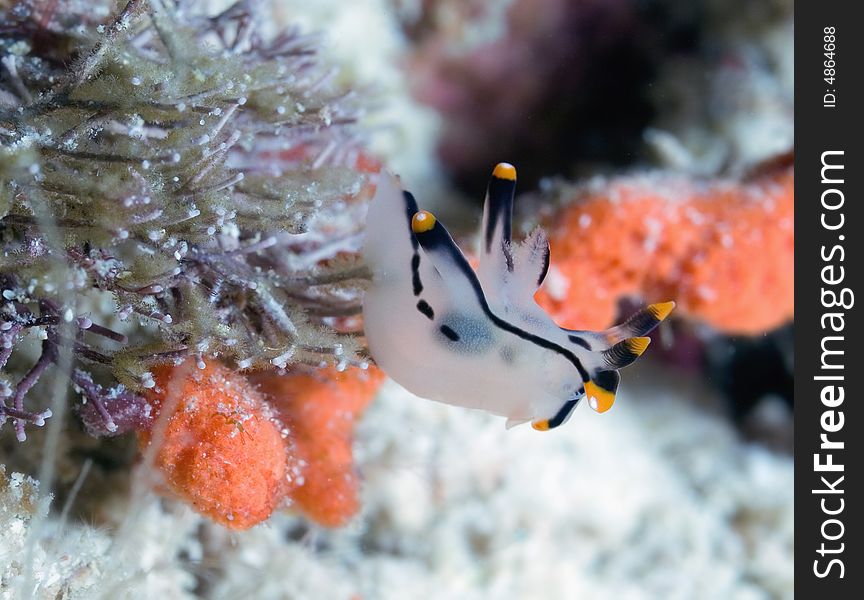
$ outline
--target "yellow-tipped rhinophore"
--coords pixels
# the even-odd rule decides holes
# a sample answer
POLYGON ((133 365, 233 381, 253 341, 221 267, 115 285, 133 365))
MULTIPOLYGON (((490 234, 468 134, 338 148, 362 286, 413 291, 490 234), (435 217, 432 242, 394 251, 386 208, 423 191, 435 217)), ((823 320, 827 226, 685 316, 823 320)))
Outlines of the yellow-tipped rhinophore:
POLYGON ((650 310, 652 315, 659 321, 664 320, 669 315, 676 305, 674 301, 669 301, 667 302, 657 303, 649 305, 648 309, 650 310))
POLYGON ((512 181, 516 181, 516 170, 514 166, 508 163, 501 162, 496 165, 493 171, 493 176, 498 178, 512 181))
POLYGON ((637 356, 641 356, 650 344, 651 340, 649 337, 633 337, 626 340, 627 349, 637 356))
POLYGON ((615 399, 615 394, 596 385, 592 380, 585 384, 585 391, 590 407, 598 413, 602 413, 608 411, 614 403, 615 399))
POLYGON ((413 215, 411 224, 413 233, 423 233, 432 229, 436 223, 436 219, 433 214, 427 211, 419 211, 413 215))

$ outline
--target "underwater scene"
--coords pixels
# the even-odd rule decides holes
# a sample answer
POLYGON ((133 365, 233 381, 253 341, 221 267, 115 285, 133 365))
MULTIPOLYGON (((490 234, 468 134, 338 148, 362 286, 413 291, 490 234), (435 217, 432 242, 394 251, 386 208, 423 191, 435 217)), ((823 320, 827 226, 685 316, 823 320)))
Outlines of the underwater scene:
POLYGON ((782 599, 793 597, 793 5, 785 0, 0 0, 0 600, 73 599, 499 600, 782 599))

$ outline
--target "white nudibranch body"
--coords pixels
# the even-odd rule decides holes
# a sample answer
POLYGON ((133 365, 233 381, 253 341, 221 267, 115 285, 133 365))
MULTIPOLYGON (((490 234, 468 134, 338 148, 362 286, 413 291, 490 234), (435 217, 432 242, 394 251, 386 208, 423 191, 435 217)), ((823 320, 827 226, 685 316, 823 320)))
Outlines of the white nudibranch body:
POLYGON ((675 306, 672 302, 649 305, 619 326, 600 332, 560 329, 533 299, 549 268, 549 244, 544 231, 538 228, 519 244, 511 242, 511 223, 517 171, 510 164, 497 164, 489 184, 483 212, 479 269, 475 272, 442 224, 429 212, 419 210, 415 199, 390 173, 382 172, 368 213, 364 253, 374 277, 362 305, 368 347, 377 364, 395 381, 421 397, 454 405, 480 409, 507 417, 507 427, 530 421, 535 429, 548 430, 563 424, 584 396, 595 411, 604 412, 612 406, 619 380, 618 369, 632 363, 647 347, 650 339, 644 336, 661 322, 675 306))

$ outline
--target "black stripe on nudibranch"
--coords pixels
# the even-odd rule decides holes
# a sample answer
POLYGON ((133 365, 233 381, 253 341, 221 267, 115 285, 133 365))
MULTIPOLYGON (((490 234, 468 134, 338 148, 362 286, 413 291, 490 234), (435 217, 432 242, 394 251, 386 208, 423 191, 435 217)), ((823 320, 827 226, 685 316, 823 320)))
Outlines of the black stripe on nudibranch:
POLYGON ((553 351, 564 357, 574 365, 584 381, 589 381, 589 375, 579 359, 573 352, 549 340, 533 334, 504 320, 492 312, 476 274, 450 235, 440 222, 436 221, 433 227, 426 231, 414 234, 422 247, 431 254, 437 251, 448 255, 455 266, 469 282, 473 289, 477 300, 484 313, 491 322, 499 328, 545 349, 553 351))
POLYGON ((440 332, 446 337, 452 341, 457 342, 460 340, 459 334, 447 325, 442 325, 440 328, 440 332))
POLYGON ((508 272, 512 273, 514 270, 514 261, 510 246, 511 245, 507 242, 502 241, 502 251, 505 258, 506 266, 508 272))
POLYGON ((568 338, 570 341, 584 348, 589 351, 593 350, 590 344, 587 340, 576 335, 569 335, 568 338))
POLYGON ((630 351, 626 345, 628 340, 626 340, 615 345, 603 352, 604 357, 608 362, 609 366, 615 368, 619 368, 627 366, 633 362, 638 358, 638 354, 630 351))
POLYGON ((405 205, 408 230, 413 250, 411 261, 413 295, 418 296, 423 292, 423 286, 419 271, 421 259, 419 252, 419 243, 412 231, 411 224, 414 214, 418 211, 418 207, 415 197, 409 192, 403 190, 403 198, 405 205))
POLYGON ((488 218, 484 235, 486 252, 490 254, 496 229, 501 220, 502 240, 509 242, 511 238, 513 201, 516 183, 515 179, 506 179, 493 175, 490 180, 487 191, 488 218))
POLYGON ((548 429, 553 429, 565 423, 581 398, 567 401, 556 414, 556 415, 547 421, 548 429))
POLYGON ((648 309, 642 309, 634 314, 620 326, 635 335, 642 335, 654 329, 661 321, 648 309))
POLYGON ((544 251, 543 262, 543 266, 537 280, 537 286, 539 287, 544 281, 549 269, 550 265, 550 249, 547 243, 544 251))
POLYGON ((645 350, 650 342, 650 338, 644 337, 634 337, 615 344, 610 348, 602 353, 604 359, 609 367, 614 369, 626 367, 634 362, 645 350))
POLYGON ((419 296, 422 292, 423 286, 420 276, 419 269, 421 259, 419 253, 415 253, 412 257, 411 263, 413 292, 415 296, 419 296))
POLYGON ((434 311, 430 305, 426 301, 421 299, 417 304, 416 307, 419 311, 429 319, 434 321, 434 311))
POLYGON ((638 311, 615 329, 625 333, 624 337, 639 336, 643 336, 652 330, 668 316, 675 306, 675 302, 662 302, 650 305, 638 311))
MULTIPOLYGON (((405 205, 407 225, 409 234, 412 231, 411 226, 411 222, 415 213, 418 211, 418 205, 413 195, 407 191, 403 191, 403 198, 405 205)), ((416 253, 418 246, 418 242, 412 233, 411 236, 411 241, 412 247, 416 253)))

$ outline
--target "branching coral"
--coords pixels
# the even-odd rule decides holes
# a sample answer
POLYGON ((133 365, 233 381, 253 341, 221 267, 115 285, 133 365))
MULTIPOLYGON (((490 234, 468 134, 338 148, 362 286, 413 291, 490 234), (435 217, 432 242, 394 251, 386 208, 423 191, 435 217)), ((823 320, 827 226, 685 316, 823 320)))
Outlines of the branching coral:
POLYGON ((56 360, 58 348, 70 348, 75 360, 72 382, 85 399, 84 419, 92 433, 118 433, 146 422, 142 391, 155 385, 151 367, 167 362, 214 357, 238 367, 284 367, 289 363, 356 363, 356 338, 335 332, 327 323, 358 310, 357 278, 364 272, 351 254, 360 243, 359 203, 350 201, 362 188, 356 168, 359 144, 353 123, 362 106, 354 95, 331 84, 332 72, 316 63, 314 39, 290 30, 265 41, 256 26, 262 17, 256 3, 242 1, 211 17, 194 6, 162 0, 130 0, 115 17, 108 16, 108 3, 69 2, 20 3, 0 13, 0 283, 0 363, 16 367, 3 372, 0 419, 13 418, 21 440, 26 422, 41 424, 48 414, 24 406, 28 390, 56 360), (42 350, 35 362, 16 350, 29 332, 42 339, 42 350), (97 308, 107 300, 115 306, 110 316, 97 308))
POLYGON ((789 165, 770 164, 744 181, 722 180, 697 181, 664 173, 651 175, 597 180, 576 188, 561 188, 557 192, 561 206, 543 220, 551 225, 551 245, 555 270, 538 296, 539 303, 554 313, 560 324, 571 327, 600 328, 613 322, 620 297, 635 296, 652 301, 668 297, 675 298, 680 312, 728 333, 757 334, 782 325, 794 315, 793 282, 793 195, 794 173, 789 165))

